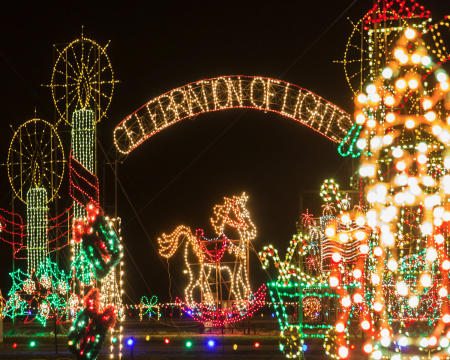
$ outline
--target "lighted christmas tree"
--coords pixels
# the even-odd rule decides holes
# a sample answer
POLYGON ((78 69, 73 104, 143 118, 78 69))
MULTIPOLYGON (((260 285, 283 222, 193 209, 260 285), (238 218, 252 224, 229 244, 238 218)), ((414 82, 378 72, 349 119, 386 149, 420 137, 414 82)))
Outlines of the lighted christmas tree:
MULTIPOLYGON (((407 28, 393 50, 393 60, 386 65, 380 77, 366 87, 366 91, 356 96, 355 122, 363 127, 356 145, 362 152, 359 173, 364 183, 365 222, 371 230, 368 253, 364 268, 364 302, 359 307, 359 326, 365 332, 367 340, 362 349, 374 359, 443 359, 448 357, 449 338, 446 334, 450 323, 450 315, 448 311, 448 271, 450 267, 447 250, 448 242, 447 226, 450 216, 448 205, 450 190, 450 155, 447 151, 450 141, 450 103, 448 75, 444 69, 434 63, 417 31, 412 28, 407 28)), ((341 296, 341 315, 334 328, 336 357, 344 359, 349 356, 348 331, 352 329, 351 322, 352 313, 344 308, 351 308, 358 299, 353 295, 346 307, 341 296)), ((330 283, 340 292, 341 283, 331 276, 330 283)))

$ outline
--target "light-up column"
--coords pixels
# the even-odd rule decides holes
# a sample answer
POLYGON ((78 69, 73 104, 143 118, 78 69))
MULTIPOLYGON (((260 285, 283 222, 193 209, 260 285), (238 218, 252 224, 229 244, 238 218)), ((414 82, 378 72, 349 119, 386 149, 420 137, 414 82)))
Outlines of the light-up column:
MULTIPOLYGON (((95 116, 93 111, 88 109, 75 110, 72 116, 71 146, 74 158, 79 162, 88 170, 94 174, 94 162, 95 150, 94 146, 95 132, 95 116)), ((73 210, 74 208, 74 219, 79 219, 86 216, 86 212, 83 206, 82 206, 74 200, 73 210)), ((76 257, 78 250, 78 246, 74 246, 74 254, 76 257)))
POLYGON ((45 188, 40 187, 36 187, 30 189, 27 193, 27 249, 28 256, 27 270, 30 275, 33 271, 37 271, 41 264, 46 264, 47 246, 47 215, 48 209, 46 205, 47 203, 47 192, 45 188))

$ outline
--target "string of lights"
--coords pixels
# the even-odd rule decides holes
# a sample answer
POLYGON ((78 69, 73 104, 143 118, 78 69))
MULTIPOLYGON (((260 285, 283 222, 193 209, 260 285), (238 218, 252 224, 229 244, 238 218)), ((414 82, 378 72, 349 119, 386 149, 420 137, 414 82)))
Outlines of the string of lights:
MULTIPOLYGON (((414 28, 410 27, 405 29, 392 53, 392 58, 375 81, 366 87, 366 92, 357 95, 355 120, 364 127, 356 144, 362 151, 359 173, 364 180, 366 201, 365 222, 371 230, 366 253, 368 266, 360 269, 365 280, 365 293, 356 292, 353 296, 353 302, 365 300, 360 306, 360 326, 369 338, 363 346, 364 352, 374 359, 405 359, 446 358, 449 341, 446 334, 450 320, 448 309, 448 272, 450 268, 447 251, 445 225, 450 217, 447 210, 448 196, 448 155, 445 150, 450 143, 448 90, 449 90, 448 74, 429 58, 422 39, 414 28)), ((343 302, 341 316, 335 326, 335 356, 341 360, 349 356, 348 337, 349 311, 343 302)), ((339 285, 340 268, 335 265, 335 276, 339 285)))
POLYGON ((204 113, 236 108, 257 110, 274 112, 299 122, 320 133, 335 142, 340 142, 352 125, 349 115, 338 107, 309 91, 290 83, 275 79, 251 76, 222 76, 216 78, 201 80, 170 91, 150 101, 135 112, 123 120, 114 130, 114 140, 116 148, 121 154, 128 154, 143 142, 160 131, 184 119, 204 113))
POLYGON ((188 226, 180 225, 170 234, 163 233, 157 240, 160 247, 160 255, 166 258, 172 257, 180 246, 185 239, 184 254, 186 268, 183 272, 189 275, 189 281, 185 291, 184 310, 193 318, 203 323, 207 322, 213 326, 221 326, 241 320, 251 315, 261 307, 265 296, 265 286, 260 287, 255 293, 251 292, 248 270, 248 243, 256 237, 256 230, 246 206, 248 197, 244 192, 241 196, 224 197, 224 203, 213 206, 214 216, 210 219, 216 238, 210 239, 204 237, 204 230, 198 229, 194 234, 188 226), (226 234, 230 230, 235 230, 239 235, 238 239, 229 239, 226 234))

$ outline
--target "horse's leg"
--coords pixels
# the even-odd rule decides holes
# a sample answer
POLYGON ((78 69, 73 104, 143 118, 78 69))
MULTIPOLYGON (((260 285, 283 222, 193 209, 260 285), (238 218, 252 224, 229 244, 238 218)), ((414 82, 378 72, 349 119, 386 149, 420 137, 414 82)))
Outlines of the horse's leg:
POLYGON ((200 303, 205 303, 205 300, 208 304, 211 300, 211 295, 209 290, 208 281, 209 274, 207 268, 208 270, 207 264, 201 263, 198 267, 198 274, 197 279, 195 285, 199 289, 201 294, 200 303))
POLYGON ((207 301, 209 304, 213 304, 214 302, 214 298, 211 289, 210 283, 209 283, 212 271, 212 267, 211 264, 205 264, 204 267, 206 270, 204 274, 205 279, 204 280, 204 284, 205 284, 204 288, 207 295, 207 301))
POLYGON ((193 291, 195 284, 193 273, 193 272, 189 263, 189 242, 186 242, 185 247, 185 256, 186 266, 189 276, 189 282, 186 288, 185 289, 185 293, 186 303, 190 306, 194 305, 193 292, 193 291))
POLYGON ((247 274, 245 266, 241 263, 242 264, 239 264, 238 270, 236 273, 236 279, 237 287, 239 290, 239 296, 242 301, 247 301, 249 297, 250 286, 249 286, 247 274))
POLYGON ((245 292, 246 293, 242 279, 242 264, 238 264, 238 269, 235 276, 236 278, 237 288, 239 292, 239 299, 241 300, 245 300, 246 296, 245 292))

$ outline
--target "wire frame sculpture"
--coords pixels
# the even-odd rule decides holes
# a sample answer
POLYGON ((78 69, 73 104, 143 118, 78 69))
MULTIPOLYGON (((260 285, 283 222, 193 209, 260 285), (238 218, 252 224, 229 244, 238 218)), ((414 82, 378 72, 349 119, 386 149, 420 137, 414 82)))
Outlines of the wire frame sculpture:
POLYGON ((179 247, 181 242, 184 242, 185 273, 189 276, 189 282, 185 289, 185 301, 176 299, 186 313, 193 318, 209 326, 220 327, 239 321, 254 314, 262 306, 266 292, 264 283, 255 293, 251 291, 249 279, 249 243, 256 238, 256 228, 252 221, 246 203, 249 198, 244 192, 241 196, 224 197, 224 203, 215 205, 213 209, 214 215, 210 220, 217 238, 207 239, 204 235, 204 230, 198 229, 194 234, 189 226, 179 225, 172 233, 168 234, 163 233, 158 239, 160 255, 168 259, 173 256, 179 247), (236 235, 235 240, 226 236, 231 233, 236 235))
POLYGON ((47 203, 53 200, 57 194, 61 185, 63 178, 65 164, 65 160, 62 142, 53 125, 42 119, 35 118, 25 122, 18 128, 14 134, 9 147, 7 162, 8 175, 10 183, 16 197, 26 204, 26 194, 30 188, 38 187, 42 187, 46 189, 48 193, 47 203))
POLYGON ((85 37, 82 33, 80 38, 73 41, 61 50, 54 44, 57 57, 52 73, 50 86, 54 104, 59 118, 57 122, 64 120, 67 124, 71 125, 71 118, 73 111, 81 109, 92 109, 95 113, 95 118, 97 122, 104 118, 110 106, 112 97, 114 92, 114 85, 116 82, 110 60, 106 52, 109 42, 103 47, 96 42, 85 37))
POLYGON ((400 0, 394 0, 388 3, 385 3, 379 0, 367 14, 356 23, 352 23, 353 28, 346 44, 343 61, 345 76, 351 90, 355 94, 363 90, 363 86, 374 80, 384 67, 389 61, 392 47, 401 35, 403 29, 410 25, 412 25, 420 31, 424 30, 431 20, 429 11, 420 9, 414 0, 408 0, 408 3, 414 3, 409 8, 404 6, 400 0))

